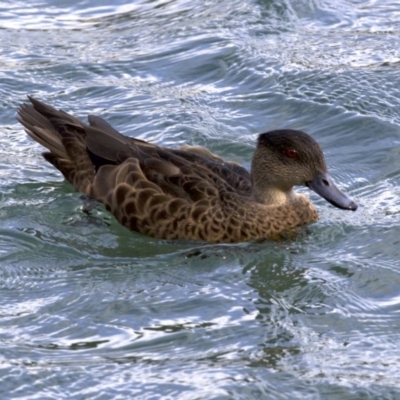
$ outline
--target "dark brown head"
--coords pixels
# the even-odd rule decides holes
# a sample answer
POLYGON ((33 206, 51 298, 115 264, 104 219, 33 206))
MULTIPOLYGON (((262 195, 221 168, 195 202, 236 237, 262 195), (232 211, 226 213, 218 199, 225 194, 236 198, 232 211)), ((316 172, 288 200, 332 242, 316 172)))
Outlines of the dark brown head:
POLYGON ((295 185, 307 186, 338 208, 356 210, 358 205, 336 187, 328 173, 323 153, 317 142, 309 135, 301 131, 288 129, 272 131, 259 135, 257 148, 255 152, 252 164, 252 174, 254 193, 259 202, 263 196, 268 197, 270 192, 278 193, 280 191, 288 194, 295 185))

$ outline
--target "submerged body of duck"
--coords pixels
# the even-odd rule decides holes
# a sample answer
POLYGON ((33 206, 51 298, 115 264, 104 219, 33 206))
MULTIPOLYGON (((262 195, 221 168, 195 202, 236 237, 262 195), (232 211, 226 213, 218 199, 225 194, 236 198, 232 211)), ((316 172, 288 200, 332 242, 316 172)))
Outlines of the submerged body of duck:
POLYGON ((357 205, 336 187, 329 176, 322 151, 317 142, 304 132, 292 130, 278 130, 260 134, 252 163, 251 173, 236 163, 225 161, 204 148, 187 146, 177 149, 168 149, 120 134, 101 118, 89 115, 89 126, 72 116, 29 97, 32 105, 22 104, 18 111, 20 121, 30 136, 50 151, 43 153, 44 158, 62 172, 65 178, 79 191, 103 203, 121 224, 132 230, 152 237, 168 239, 200 240, 210 242, 235 242, 256 239, 273 239, 282 234, 290 234, 300 227, 316 221, 319 217, 306 195, 296 193, 292 188, 296 185, 306 185, 338 208, 356 210, 357 205))

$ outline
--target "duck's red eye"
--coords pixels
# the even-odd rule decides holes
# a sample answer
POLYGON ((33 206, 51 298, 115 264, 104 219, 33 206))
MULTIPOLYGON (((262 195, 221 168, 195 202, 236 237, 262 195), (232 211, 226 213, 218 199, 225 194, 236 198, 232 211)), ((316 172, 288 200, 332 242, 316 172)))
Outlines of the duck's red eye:
POLYGON ((290 149, 290 148, 285 150, 285 154, 288 158, 292 158, 293 159, 297 158, 298 153, 297 152, 295 149, 290 149))

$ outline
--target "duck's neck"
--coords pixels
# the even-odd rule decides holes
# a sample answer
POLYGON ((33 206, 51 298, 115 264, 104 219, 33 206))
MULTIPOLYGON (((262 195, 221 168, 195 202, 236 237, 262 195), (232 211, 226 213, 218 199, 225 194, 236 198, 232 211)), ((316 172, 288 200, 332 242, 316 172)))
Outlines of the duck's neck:
MULTIPOLYGON (((253 158, 251 170, 252 194, 255 201, 268 206, 280 206, 293 204, 299 198, 293 188, 293 184, 289 183, 290 179, 281 179, 282 173, 276 165, 268 163, 266 163, 264 155, 260 153, 260 149, 257 148, 253 158)), ((289 170, 287 174, 291 174, 289 170)))
POLYGON ((292 188, 284 190, 279 188, 269 187, 265 187, 262 189, 253 186, 253 196, 256 201, 264 205, 279 206, 295 203, 298 198, 298 194, 292 188))

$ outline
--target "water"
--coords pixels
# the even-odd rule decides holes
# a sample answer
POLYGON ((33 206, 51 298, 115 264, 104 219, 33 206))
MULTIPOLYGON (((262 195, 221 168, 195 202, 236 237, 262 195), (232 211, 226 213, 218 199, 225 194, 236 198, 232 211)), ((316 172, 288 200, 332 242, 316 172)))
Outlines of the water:
POLYGON ((29 3, 0 1, 0 355, 0 398, 49 399, 174 398, 185 399, 400 399, 400 345, 400 112, 400 5, 395 0, 301 0, 297 1, 247 0, 60 1, 44 0, 29 3), (258 132, 285 127, 308 131, 323 146, 331 172, 339 186, 357 200, 360 206, 356 213, 340 211, 307 191, 317 206, 321 220, 294 242, 215 245, 157 240, 126 231, 100 206, 90 221, 82 211, 86 203, 40 155, 42 149, 25 135, 15 118, 17 105, 25 101, 27 93, 85 119, 87 113, 100 114, 123 133, 165 145, 198 144, 248 167, 258 132))

